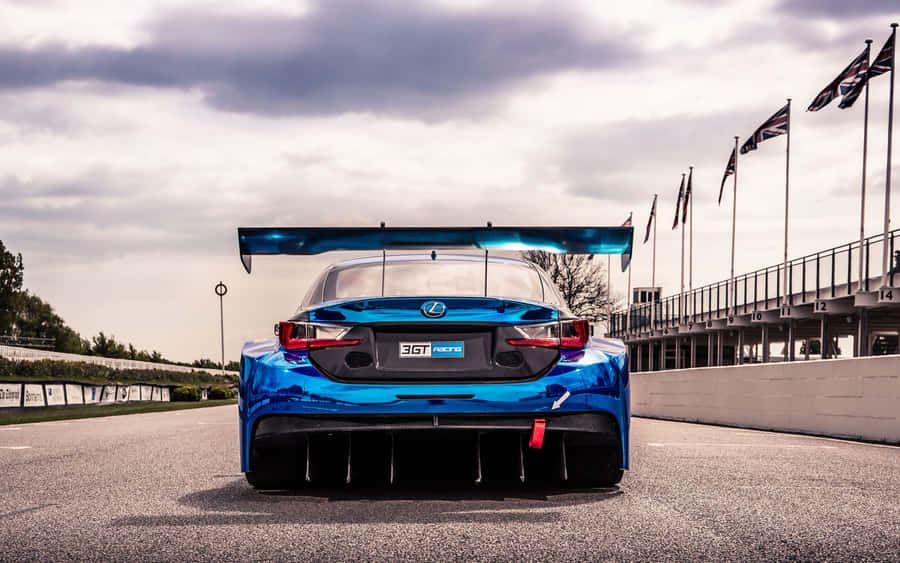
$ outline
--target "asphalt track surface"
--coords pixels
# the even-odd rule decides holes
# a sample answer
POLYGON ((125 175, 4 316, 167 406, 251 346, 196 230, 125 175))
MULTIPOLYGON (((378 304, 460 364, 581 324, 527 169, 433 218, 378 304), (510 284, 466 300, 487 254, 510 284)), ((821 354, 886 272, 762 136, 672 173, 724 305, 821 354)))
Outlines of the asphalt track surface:
POLYGON ((226 407, 0 427, 0 560, 434 560, 663 560, 900 560, 900 448, 810 437, 643 419, 633 419, 633 467, 617 489, 574 490, 431 485, 413 488, 309 490, 265 495, 249 488, 238 469, 237 407, 226 407))

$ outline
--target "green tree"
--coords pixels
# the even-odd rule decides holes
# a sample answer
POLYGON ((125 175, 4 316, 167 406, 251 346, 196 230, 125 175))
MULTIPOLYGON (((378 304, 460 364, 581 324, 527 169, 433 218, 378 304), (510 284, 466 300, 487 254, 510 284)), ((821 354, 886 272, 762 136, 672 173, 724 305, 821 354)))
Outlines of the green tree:
POLYGON ((91 351, 93 355, 110 358, 116 358, 127 359, 129 356, 125 345, 116 341, 114 336, 107 337, 102 331, 98 335, 93 337, 92 342, 91 351))
MULTIPOLYGON (((221 369, 221 362, 203 358, 202 359, 193 361, 191 367, 210 370, 217 370, 221 369)), ((239 371, 239 363, 236 361, 230 361, 225 363, 224 369, 228 371, 239 371)))
POLYGON ((21 254, 14 255, 8 251, 0 240, 0 334, 10 334, 21 307, 23 275, 24 268, 21 254))
POLYGON ((62 318, 55 313, 52 307, 37 296, 26 291, 21 294, 19 310, 15 322, 16 332, 19 336, 28 337, 50 338, 55 340, 54 350, 62 352, 73 353, 82 353, 84 349, 84 342, 79 334, 67 326, 62 318))
POLYGON ((220 364, 210 359, 202 358, 203 359, 193 361, 191 366, 203 369, 220 369, 220 364))

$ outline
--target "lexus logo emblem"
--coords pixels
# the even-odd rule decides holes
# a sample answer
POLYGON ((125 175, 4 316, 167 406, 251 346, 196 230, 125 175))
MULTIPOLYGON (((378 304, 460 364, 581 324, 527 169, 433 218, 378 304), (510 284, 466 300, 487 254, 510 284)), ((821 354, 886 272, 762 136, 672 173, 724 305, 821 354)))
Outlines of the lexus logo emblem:
POLYGON ((447 307, 442 301, 429 301, 424 303, 420 309, 423 315, 429 318, 440 318, 446 313, 447 307))

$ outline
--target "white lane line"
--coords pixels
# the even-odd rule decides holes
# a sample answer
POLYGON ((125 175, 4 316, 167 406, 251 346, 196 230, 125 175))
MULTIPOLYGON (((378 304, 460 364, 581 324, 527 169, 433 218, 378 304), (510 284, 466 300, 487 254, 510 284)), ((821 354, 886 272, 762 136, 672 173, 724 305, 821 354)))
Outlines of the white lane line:
POLYGON ((18 431, 23 429, 20 427, 0 427, 0 431, 18 431))
POLYGON ((741 434, 750 434, 767 435, 781 437, 787 437, 791 436, 808 440, 817 440, 844 443, 857 446, 866 447, 887 448, 896 450, 900 449, 899 445, 880 443, 876 443, 848 438, 843 438, 818 435, 787 431, 776 431, 748 428, 741 428, 730 426, 704 425, 703 423, 690 423, 682 421, 647 418, 631 415, 635 418, 640 418, 642 423, 648 423, 663 426, 673 423, 693 424, 713 428, 719 428, 741 434))
POLYGON ((805 436, 803 437, 839 442, 851 445, 881 448, 887 448, 900 451, 900 446, 889 444, 882 444, 858 441, 849 439, 814 436, 805 436))
POLYGON ((0 446, 0 449, 17 450, 30 449, 33 447, 29 446, 0 446))
POLYGON ((816 449, 837 449, 837 446, 817 445, 774 444, 731 443, 705 442, 688 442, 668 443, 650 442, 646 445, 653 447, 749 447, 772 448, 805 449, 813 448, 816 449))

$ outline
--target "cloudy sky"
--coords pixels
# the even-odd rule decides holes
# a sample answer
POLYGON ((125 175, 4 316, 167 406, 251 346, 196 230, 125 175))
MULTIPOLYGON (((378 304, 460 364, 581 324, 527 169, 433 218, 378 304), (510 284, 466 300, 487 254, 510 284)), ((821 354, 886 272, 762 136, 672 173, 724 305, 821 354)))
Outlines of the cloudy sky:
MULTIPOLYGON (((52 304, 71 326, 87 337, 101 330, 178 360, 218 356, 218 304, 211 288, 220 278, 230 285, 225 307, 227 359, 238 359, 241 341, 271 334, 272 323, 290 314, 319 268, 342 256, 258 258, 253 276, 244 275, 237 256, 235 227, 257 225, 323 226, 414 225, 617 224, 633 210, 639 245, 653 193, 661 194, 657 277, 668 293, 679 285, 680 236, 670 230, 680 174, 695 166, 695 286, 728 277, 731 195, 717 208, 718 186, 736 134, 744 138, 791 96, 796 101, 792 130, 791 256, 805 254, 858 237, 863 104, 841 111, 835 103, 816 114, 802 111, 822 87, 861 51, 868 36, 879 50, 900 14, 895 0, 749 0, 728 3, 705 0, 605 2, 435 0, 430 2, 350 0, 222 2, 148 1, 0 0, 0 241, 25 256, 25 286, 52 304)), ((781 261, 783 233, 784 137, 768 141, 740 161, 737 272, 748 271, 781 261)), ((872 81, 867 233, 881 230, 885 170, 888 76, 872 81)), ((632 283, 650 285, 650 245, 636 248, 632 283)), ((625 277, 613 275, 614 290, 624 291, 625 277)))

